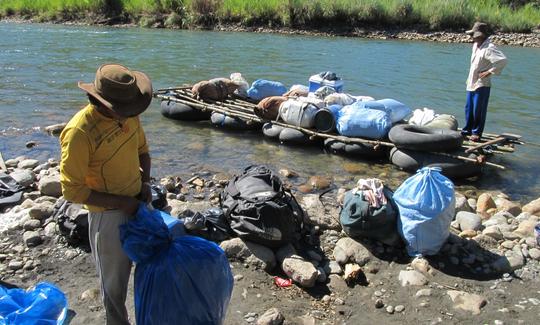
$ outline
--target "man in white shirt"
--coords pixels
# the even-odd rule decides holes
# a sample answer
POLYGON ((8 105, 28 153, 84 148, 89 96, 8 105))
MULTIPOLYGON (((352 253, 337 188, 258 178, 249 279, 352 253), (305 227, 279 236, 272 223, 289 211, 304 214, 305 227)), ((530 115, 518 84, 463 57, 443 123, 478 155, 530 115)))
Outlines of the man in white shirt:
POLYGON ((490 42, 489 37, 491 35, 490 30, 487 24, 480 22, 476 22, 471 30, 465 32, 473 37, 473 46, 471 58, 471 64, 467 82, 467 98, 465 108, 465 125, 462 129, 462 134, 469 137, 471 141, 479 141, 484 129, 484 126, 487 114, 487 109, 490 92, 492 75, 499 75, 507 63, 507 58, 495 45, 490 42))

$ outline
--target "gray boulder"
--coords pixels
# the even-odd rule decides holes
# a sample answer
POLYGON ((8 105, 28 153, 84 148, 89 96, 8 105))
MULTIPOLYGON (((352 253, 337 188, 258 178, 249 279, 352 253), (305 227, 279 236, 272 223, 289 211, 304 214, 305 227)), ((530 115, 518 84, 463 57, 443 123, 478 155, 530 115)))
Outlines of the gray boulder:
POLYGON ((337 242, 333 252, 334 257, 337 262, 343 265, 350 261, 358 264, 361 266, 365 265, 370 259, 371 255, 367 248, 366 248, 361 244, 350 238, 346 237, 347 238, 342 238, 337 242))
POLYGON ((476 214, 471 212, 461 211, 459 212, 458 212, 456 216, 456 220, 458 223, 462 231, 471 230, 479 230, 482 225, 482 221, 480 217, 476 214))
POLYGON ((62 191, 60 181, 60 175, 55 173, 54 174, 48 175, 44 175, 39 181, 38 188, 43 195, 45 195, 52 196, 57 198, 61 196, 62 195, 62 191))

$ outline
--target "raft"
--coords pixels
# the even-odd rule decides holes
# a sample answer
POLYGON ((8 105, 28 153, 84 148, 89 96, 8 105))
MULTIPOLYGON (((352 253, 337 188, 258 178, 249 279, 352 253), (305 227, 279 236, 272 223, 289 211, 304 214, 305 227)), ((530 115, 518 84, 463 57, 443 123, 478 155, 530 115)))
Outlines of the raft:
POLYGON ((390 129, 390 139, 386 138, 380 140, 357 137, 342 136, 328 130, 320 131, 316 129, 289 124, 281 120, 265 120, 255 114, 256 103, 237 97, 230 97, 222 101, 206 101, 194 98, 190 86, 159 89, 153 95, 169 106, 173 103, 180 104, 199 111, 200 116, 209 116, 213 125, 240 130, 260 129, 264 137, 275 140, 284 145, 319 145, 327 152, 347 156, 356 159, 376 159, 385 158, 402 170, 413 172, 420 168, 428 166, 437 166, 442 168, 444 174, 453 179, 466 178, 478 175, 487 167, 506 169, 502 165, 487 161, 491 156, 513 153, 515 144, 525 144, 519 138, 502 142, 483 148, 476 148, 480 145, 497 140, 497 135, 484 133, 479 143, 466 141, 455 135, 459 133, 452 124, 448 130, 435 129, 397 124, 390 129), (429 142, 430 137, 438 138, 433 143, 429 142), (465 153, 469 149, 474 152, 465 153), (448 152, 438 152, 442 150, 448 150, 448 152), (396 143, 391 142, 393 137, 396 143))

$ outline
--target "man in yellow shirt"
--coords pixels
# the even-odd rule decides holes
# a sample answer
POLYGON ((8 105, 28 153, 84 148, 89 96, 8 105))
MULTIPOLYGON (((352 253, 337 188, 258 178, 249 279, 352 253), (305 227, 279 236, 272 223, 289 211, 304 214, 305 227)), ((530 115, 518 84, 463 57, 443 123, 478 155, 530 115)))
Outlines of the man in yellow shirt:
POLYGON ((85 83, 79 82, 78 86, 87 93, 90 103, 72 117, 60 136, 61 146, 61 180, 63 196, 69 201, 85 204, 89 212, 89 227, 90 243, 101 284, 102 297, 106 312, 107 324, 129 324, 125 303, 129 278, 131 270, 131 262, 122 249, 119 234, 119 226, 127 222, 135 213, 140 201, 150 202, 151 198, 151 191, 149 182, 151 162, 145 135, 139 120, 138 115, 146 110, 152 100, 152 87, 150 79, 142 72, 132 71, 123 66, 115 64, 106 64, 98 68, 94 83, 85 83))

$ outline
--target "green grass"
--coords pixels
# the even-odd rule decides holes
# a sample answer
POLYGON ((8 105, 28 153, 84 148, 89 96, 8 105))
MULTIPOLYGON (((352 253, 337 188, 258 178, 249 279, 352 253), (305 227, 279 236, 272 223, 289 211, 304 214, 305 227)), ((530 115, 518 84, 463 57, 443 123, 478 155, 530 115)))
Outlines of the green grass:
POLYGON ((154 19, 163 19, 167 26, 188 27, 194 25, 212 25, 218 23, 238 23, 248 26, 268 26, 300 28, 319 28, 332 27, 344 29, 359 27, 393 28, 394 27, 419 28, 431 30, 459 30, 469 27, 476 20, 480 19, 505 32, 525 32, 540 26, 540 5, 532 3, 513 9, 503 4, 503 0, 263 0, 98 0, 0 0, 0 15, 6 16, 15 15, 27 17, 41 17, 45 20, 74 17, 84 17, 86 12, 112 16, 123 14, 138 22, 142 17, 148 21, 154 19))

